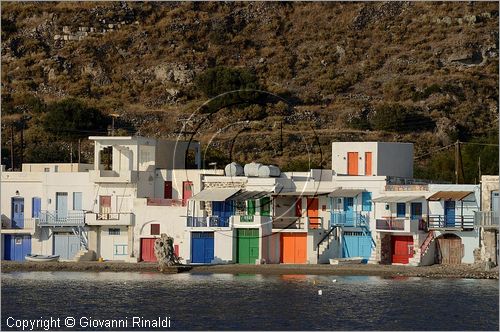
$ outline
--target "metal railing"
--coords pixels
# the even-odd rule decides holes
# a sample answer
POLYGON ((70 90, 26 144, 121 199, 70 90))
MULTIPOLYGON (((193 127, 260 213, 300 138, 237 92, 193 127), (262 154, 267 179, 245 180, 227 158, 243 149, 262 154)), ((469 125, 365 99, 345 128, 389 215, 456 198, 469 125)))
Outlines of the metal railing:
POLYGON ((71 211, 64 212, 56 211, 41 211, 39 221, 39 225, 43 226, 58 225, 62 226, 69 225, 67 226, 76 225, 85 225, 85 215, 84 211, 76 210, 71 211))
POLYGON ((458 216, 452 217, 444 215, 429 215, 427 222, 428 229, 444 228, 470 229, 474 229, 474 216, 470 215, 466 216, 458 216))
POLYGON ((379 230, 391 230, 404 231, 405 229, 405 218, 401 218, 389 217, 388 218, 380 219, 376 219, 376 229, 379 230))
POLYGON ((367 217, 359 212, 339 211, 332 211, 331 214, 330 225, 331 227, 336 226, 357 227, 368 226, 367 217))
POLYGON ((476 227, 489 228, 498 228, 499 226, 499 215, 497 212, 493 211, 479 211, 474 213, 474 224, 476 227))
POLYGON ((281 217, 277 218, 273 218, 272 221, 272 228, 275 229, 305 229, 306 221, 304 217, 281 217))
POLYGON ((8 219, 6 220, 2 220, 1 224, 1 228, 3 229, 16 230, 16 229, 23 230, 23 229, 28 230, 33 230, 35 227, 35 221, 39 218, 24 218, 22 224, 18 223, 17 223, 13 220, 8 219))
POLYGON ((187 219, 187 227, 229 227, 229 217, 210 216, 208 217, 194 217, 188 216, 187 219))
POLYGON ((178 199, 173 199, 153 198, 147 198, 147 206, 173 206, 182 207, 186 206, 186 200, 178 199))

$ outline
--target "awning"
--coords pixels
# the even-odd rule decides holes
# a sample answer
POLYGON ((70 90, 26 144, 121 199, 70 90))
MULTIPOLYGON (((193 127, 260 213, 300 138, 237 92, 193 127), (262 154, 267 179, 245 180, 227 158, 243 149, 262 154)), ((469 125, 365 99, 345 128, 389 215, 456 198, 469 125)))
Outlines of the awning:
POLYGON ((273 194, 275 196, 315 196, 326 195, 330 193, 330 191, 295 191, 291 192, 281 192, 273 194))
POLYGON ((439 191, 428 198, 429 201, 450 200, 452 200, 457 201, 462 200, 468 196, 469 195, 473 193, 472 191, 439 191))
POLYGON ((240 201, 250 200, 259 199, 263 197, 271 195, 273 191, 271 188, 270 190, 265 191, 267 190, 257 191, 259 190, 242 191, 230 197, 231 200, 240 201))
POLYGON ((190 200, 195 201, 224 201, 232 196, 241 190, 240 188, 209 188, 201 191, 195 195, 190 198, 190 200))
POLYGON ((367 190, 363 189, 357 189, 341 188, 337 188, 328 195, 328 196, 333 197, 352 197, 356 196, 365 191, 367 190))
POLYGON ((405 203, 421 199, 425 199, 425 196, 421 195, 417 196, 381 196, 373 199, 372 201, 375 202, 393 203, 398 202, 405 203))

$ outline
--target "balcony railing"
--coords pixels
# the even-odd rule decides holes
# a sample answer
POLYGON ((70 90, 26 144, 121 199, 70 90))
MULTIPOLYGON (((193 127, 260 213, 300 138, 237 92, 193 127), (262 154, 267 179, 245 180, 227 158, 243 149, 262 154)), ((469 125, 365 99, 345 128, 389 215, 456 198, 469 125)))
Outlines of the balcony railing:
POLYGON ((272 229, 298 229, 302 230, 311 229, 321 229, 323 226, 323 217, 280 217, 272 219, 272 229))
POLYGON ((23 219, 22 223, 14 223, 12 220, 8 219, 2 220, 1 226, 2 232, 3 233, 18 233, 27 232, 34 233, 35 229, 35 225, 37 220, 37 218, 26 218, 24 219, 23 219))
POLYGON ((187 219, 187 227, 229 227, 229 217, 220 217, 216 216, 202 217, 194 217, 188 216, 187 219))
POLYGON ((376 230, 384 232, 399 232, 414 233, 423 228, 424 226, 420 220, 412 220, 408 218, 386 217, 380 219, 376 219, 376 230))
POLYGON ((448 228, 459 229, 468 229, 472 230, 474 227, 474 216, 468 215, 470 216, 454 216, 454 217, 443 215, 430 215, 427 224, 429 229, 441 229, 445 228, 450 229, 448 228))
POLYGON ((138 172, 130 170, 121 170, 117 171, 111 170, 90 170, 89 173, 90 181, 98 183, 133 183, 137 182, 138 176, 138 172))
POLYGON ((368 226, 367 217, 358 212, 338 211, 332 211, 331 214, 330 227, 337 226, 355 227, 368 226))
POLYGON ((115 225, 128 226, 133 225, 134 217, 134 213, 87 213, 85 218, 86 224, 91 225, 115 225))
POLYGON ((85 224, 85 215, 84 211, 74 210, 65 212, 55 211, 41 211, 39 221, 39 226, 79 226, 85 224))
POLYGON ((474 224, 476 227, 489 228, 498 228, 499 226, 499 218, 500 220, 498 213, 494 211, 478 211, 480 212, 475 212, 474 219, 474 224))
POLYGON ((179 199, 173 199, 153 198, 147 198, 147 206, 167 206, 184 207, 186 202, 185 200, 179 199))

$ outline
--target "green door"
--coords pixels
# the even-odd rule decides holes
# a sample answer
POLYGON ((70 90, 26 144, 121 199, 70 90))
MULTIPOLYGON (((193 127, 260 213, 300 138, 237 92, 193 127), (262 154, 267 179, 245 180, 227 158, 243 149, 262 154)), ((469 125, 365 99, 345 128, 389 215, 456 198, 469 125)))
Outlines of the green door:
POLYGON ((254 214, 255 216, 255 201, 253 200, 248 200, 247 203, 247 215, 253 216, 254 214))
POLYGON ((258 259, 259 255, 259 229, 237 229, 237 236, 238 250, 237 255, 238 259, 238 263, 243 264, 255 264, 256 259, 258 259))
POLYGON ((270 213, 271 201, 269 197, 265 197, 260 199, 260 215, 263 216, 270 216, 270 213))

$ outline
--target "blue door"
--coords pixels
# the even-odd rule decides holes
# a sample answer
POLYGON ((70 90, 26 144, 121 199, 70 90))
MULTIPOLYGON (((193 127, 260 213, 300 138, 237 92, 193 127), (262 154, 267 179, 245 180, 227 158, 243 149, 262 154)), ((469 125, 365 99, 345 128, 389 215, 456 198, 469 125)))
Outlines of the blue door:
POLYGON ((397 218, 405 218, 406 214, 406 203, 397 203, 397 218))
POLYGON ((444 212, 445 226, 448 227, 454 227, 455 225, 455 201, 445 201, 444 204, 444 212))
POLYGON ((192 255, 191 263, 211 263, 214 258, 214 232, 193 232, 191 242, 191 257, 192 255))
POLYGON ((24 261, 26 255, 31 254, 31 235, 5 235, 4 240, 4 260, 24 261))
POLYGON ((17 197, 13 197, 15 198, 12 198, 12 219, 11 217, 12 224, 12 228, 24 228, 24 198, 17 197))
POLYGON ((364 234, 361 232, 345 232, 343 236, 342 253, 342 257, 346 258, 359 257, 363 257, 364 260, 368 260, 371 255, 372 241, 370 233, 364 234))
POLYGON ((63 221, 67 218, 68 214, 68 206, 67 202, 68 198, 68 194, 65 192, 59 192, 57 193, 56 194, 56 215, 58 222, 59 220, 63 221))
POLYGON ((37 197, 33 197, 32 200, 32 218, 38 218, 40 217, 41 207, 41 198, 37 197))
POLYGON ((219 225, 217 226, 223 227, 227 227, 229 224, 229 219, 234 213, 234 206, 231 201, 213 201, 212 204, 212 215, 214 216, 218 216, 220 221, 219 225))
POLYGON ((353 197, 344 197, 344 210, 346 218, 345 223, 348 226, 354 226, 354 201, 353 197))
POLYGON ((418 202, 412 202, 411 205, 411 220, 415 220, 417 221, 421 219, 422 217, 422 203, 418 202))
POLYGON ((57 232, 54 236, 54 254, 59 255, 61 260, 69 260, 74 259, 75 256, 80 249, 80 241, 78 237, 73 234, 61 233, 57 234, 57 232))

